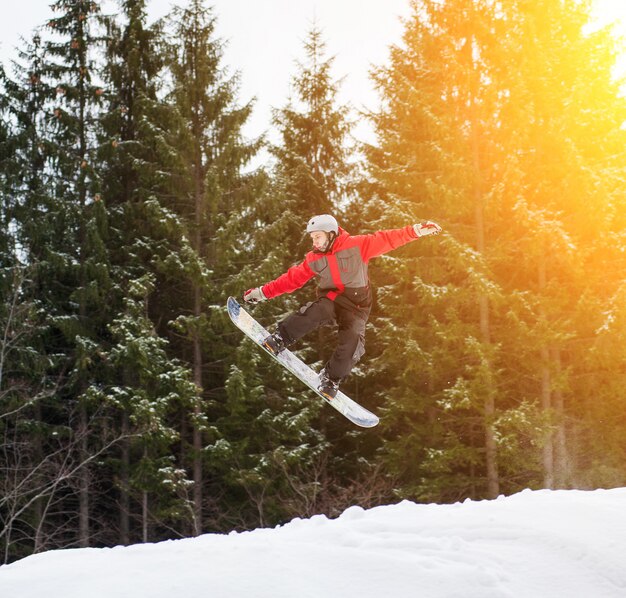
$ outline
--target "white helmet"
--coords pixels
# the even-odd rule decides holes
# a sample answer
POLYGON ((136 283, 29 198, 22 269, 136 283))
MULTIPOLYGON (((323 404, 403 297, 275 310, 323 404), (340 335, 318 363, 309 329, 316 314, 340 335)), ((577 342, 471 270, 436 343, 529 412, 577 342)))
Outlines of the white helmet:
POLYGON ((331 215, 327 214, 312 216, 307 225, 306 232, 310 233, 319 231, 323 231, 329 233, 333 232, 336 236, 338 233, 338 224, 336 219, 331 215))

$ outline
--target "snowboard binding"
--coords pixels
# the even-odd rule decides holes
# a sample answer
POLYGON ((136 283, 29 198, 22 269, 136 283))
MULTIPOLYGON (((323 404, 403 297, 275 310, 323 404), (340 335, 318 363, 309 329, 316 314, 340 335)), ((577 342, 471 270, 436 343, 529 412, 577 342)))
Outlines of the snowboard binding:
POLYGON ((335 380, 329 377, 327 373, 326 368, 321 370, 319 375, 320 383, 318 388, 321 393, 331 398, 335 398, 338 392, 339 388, 340 380, 335 380))
POLYGON ((283 351, 286 347, 284 340, 278 331, 275 333, 270 335, 263 340, 263 346, 274 355, 277 355, 283 351))

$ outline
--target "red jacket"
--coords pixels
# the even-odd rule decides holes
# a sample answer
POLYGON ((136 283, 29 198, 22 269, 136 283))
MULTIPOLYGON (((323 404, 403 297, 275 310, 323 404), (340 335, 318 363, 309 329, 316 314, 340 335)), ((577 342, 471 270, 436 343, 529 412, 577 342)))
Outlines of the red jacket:
POLYGON ((325 253, 309 252, 301 263, 292 267, 285 273, 262 287, 263 294, 269 299, 297 290, 314 276, 319 276, 319 292, 332 300, 343 294, 356 303, 361 303, 353 298, 360 296, 359 290, 369 288, 368 263, 371 258, 379 256, 419 238, 411 225, 399 229, 380 231, 372 234, 352 236, 339 227, 339 234, 329 251, 325 253))

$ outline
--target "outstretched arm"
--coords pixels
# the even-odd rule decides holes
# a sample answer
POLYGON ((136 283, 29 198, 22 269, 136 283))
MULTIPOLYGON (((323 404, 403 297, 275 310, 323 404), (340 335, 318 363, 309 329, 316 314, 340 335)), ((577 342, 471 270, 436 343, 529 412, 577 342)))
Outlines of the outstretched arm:
POLYGON ((441 233, 442 228, 435 223, 430 221, 413 225, 409 225, 399 229, 381 231, 368 235, 361 236, 361 250, 363 259, 367 261, 372 258, 385 254, 418 238, 429 235, 441 233))
POLYGON ((314 273, 305 261, 288 269, 284 274, 260 287, 251 289, 245 292, 243 296, 244 301, 251 303, 255 303, 276 297, 282 294, 292 292, 300 288, 309 280, 314 276, 314 273))

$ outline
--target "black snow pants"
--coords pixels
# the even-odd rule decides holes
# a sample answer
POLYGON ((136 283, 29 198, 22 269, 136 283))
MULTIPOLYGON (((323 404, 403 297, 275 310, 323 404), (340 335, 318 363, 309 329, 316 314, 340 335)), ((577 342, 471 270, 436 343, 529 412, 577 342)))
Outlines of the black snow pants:
POLYGON ((290 345, 309 332, 323 325, 338 324, 338 344, 332 356, 326 366, 327 373, 331 379, 338 381, 346 377, 365 352, 365 328, 370 309, 356 311, 323 296, 314 302, 304 305, 299 311, 292 314, 278 324, 278 330, 286 344, 290 345))

